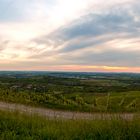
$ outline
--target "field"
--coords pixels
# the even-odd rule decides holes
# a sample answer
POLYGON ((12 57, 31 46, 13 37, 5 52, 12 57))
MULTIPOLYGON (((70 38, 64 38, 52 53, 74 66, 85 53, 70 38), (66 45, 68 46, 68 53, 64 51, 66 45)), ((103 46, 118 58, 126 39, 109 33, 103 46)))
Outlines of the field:
POLYGON ((71 140, 139 140, 140 136, 140 74, 124 73, 67 73, 63 72, 59 73, 53 72, 0 72, 0 140, 71 140), (11 110, 8 108, 11 107, 11 110))
POLYGON ((30 105, 36 106, 40 106, 50 108, 60 109, 76 111, 89 112, 140 112, 140 91, 123 92, 117 93, 111 93, 107 95, 84 95, 80 94, 70 95, 54 94, 40 93, 31 93, 29 94, 25 92, 13 93, 8 92, 1 91, 0 94, 0 100, 3 101, 9 102, 13 102, 30 105))
POLYGON ((23 72, 19 73, 13 72, 9 73, 7 72, 0 74, 0 101, 13 102, 29 105, 51 108, 76 111, 89 112, 140 112, 140 74, 115 74, 85 73, 41 73, 23 72))
POLYGON ((31 116, 23 114, 21 114, 17 112, 10 112, 0 111, 0 136, 1 140, 54 140, 105 140, 139 140, 140 136, 140 118, 137 118, 137 116, 134 120, 130 120, 128 121, 119 119, 105 120, 64 120, 54 119, 52 120, 37 116, 31 116))

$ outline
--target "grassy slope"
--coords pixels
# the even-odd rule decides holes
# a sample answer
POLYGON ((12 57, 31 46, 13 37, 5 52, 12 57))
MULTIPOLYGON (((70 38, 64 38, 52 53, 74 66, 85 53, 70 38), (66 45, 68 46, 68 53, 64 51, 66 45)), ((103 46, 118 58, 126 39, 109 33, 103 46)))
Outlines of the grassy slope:
POLYGON ((124 92, 105 94, 95 94, 97 95, 91 94, 91 95, 87 93, 81 94, 76 93, 67 95, 69 94, 63 95, 59 94, 55 95, 56 94, 38 93, 32 93, 20 92, 16 93, 12 92, 7 93, 7 91, 1 91, 0 94, 0 100, 4 101, 20 103, 46 107, 51 108, 71 110, 79 111, 96 112, 140 112, 140 91, 134 91, 124 92))
POLYGON ((83 120, 51 120, 43 118, 36 116, 28 116, 21 114, 17 112, 13 113, 0 111, 0 139, 3 140, 50 140, 48 139, 55 140, 86 140, 135 140, 139 140, 140 136, 140 119, 136 119, 132 121, 117 120, 113 120, 105 121, 104 120, 100 121, 95 120, 91 121, 83 120))

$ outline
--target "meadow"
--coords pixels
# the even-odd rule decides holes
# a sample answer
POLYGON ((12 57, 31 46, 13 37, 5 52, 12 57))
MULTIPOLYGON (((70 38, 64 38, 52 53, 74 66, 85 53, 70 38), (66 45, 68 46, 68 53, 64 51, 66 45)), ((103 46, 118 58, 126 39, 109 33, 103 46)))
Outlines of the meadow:
POLYGON ((140 119, 139 115, 140 111, 140 74, 125 74, 103 73, 56 73, 34 72, 0 72, 0 100, 1 104, 8 102, 12 103, 23 104, 31 106, 43 108, 49 108, 57 110, 75 111, 71 113, 84 112, 97 113, 101 115, 104 114, 124 114, 122 115, 130 114, 135 115, 133 119, 128 118, 124 119, 120 117, 107 117, 107 119, 97 119, 97 118, 93 120, 89 119, 77 119, 55 118, 50 118, 38 116, 37 114, 32 114, 32 115, 28 112, 23 112, 19 110, 21 112, 16 111, 12 112, 5 109, 5 111, 2 111, 2 107, 0 113, 0 140, 69 140, 139 140, 140 136, 140 119))
POLYGON ((118 118, 118 119, 115 118, 111 120, 72 120, 50 119, 42 117, 40 117, 36 115, 30 115, 22 114, 18 112, 12 112, 0 111, 0 139, 3 140, 56 140, 139 140, 140 136, 140 119, 136 116, 134 120, 123 120, 118 118))
POLYGON ((76 111, 89 112, 140 112, 140 91, 136 91, 124 92, 117 93, 99 94, 94 95, 82 94, 74 94, 66 95, 60 94, 40 93, 34 93, 20 92, 16 93, 12 92, 2 91, 0 93, 0 99, 1 101, 17 103, 29 105, 36 106, 51 108, 66 110, 76 111))

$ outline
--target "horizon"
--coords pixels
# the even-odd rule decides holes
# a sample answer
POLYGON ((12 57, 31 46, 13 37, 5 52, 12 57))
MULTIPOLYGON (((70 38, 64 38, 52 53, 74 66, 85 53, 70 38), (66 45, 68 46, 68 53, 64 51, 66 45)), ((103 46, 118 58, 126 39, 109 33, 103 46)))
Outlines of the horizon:
POLYGON ((57 71, 53 70, 55 71, 40 70, 0 70, 0 74, 2 72, 36 72, 51 73, 92 73, 103 74, 101 73, 106 74, 140 74, 140 72, 111 72, 105 71, 107 72, 99 71, 95 72, 97 71, 93 72, 95 71, 57 71))
POLYGON ((0 5, 0 71, 39 71, 72 72, 82 72, 115 73, 140 73, 140 9, 140 1, 134 0, 123 0, 119 1, 115 0, 111 0, 103 4, 105 0, 73 0, 69 1, 65 0, 23 0, 20 1, 16 0, 0 0, 0 5))

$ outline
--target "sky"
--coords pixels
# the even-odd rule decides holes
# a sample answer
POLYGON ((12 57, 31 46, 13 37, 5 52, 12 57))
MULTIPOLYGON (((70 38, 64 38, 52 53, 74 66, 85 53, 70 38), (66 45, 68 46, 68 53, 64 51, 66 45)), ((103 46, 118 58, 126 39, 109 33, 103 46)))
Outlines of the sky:
POLYGON ((0 70, 19 70, 52 71, 74 71, 97 72, 140 72, 140 0, 110 0, 106 1, 102 0, 0 0, 0 70))

